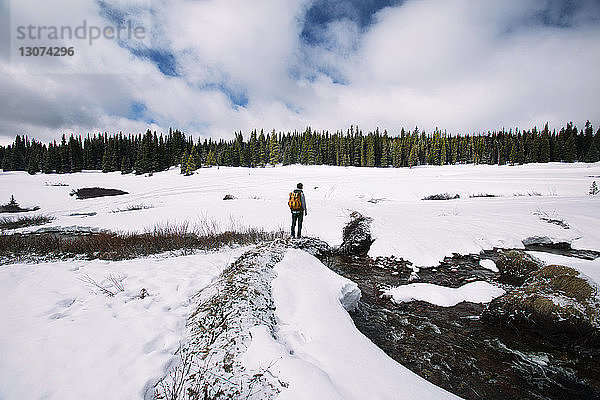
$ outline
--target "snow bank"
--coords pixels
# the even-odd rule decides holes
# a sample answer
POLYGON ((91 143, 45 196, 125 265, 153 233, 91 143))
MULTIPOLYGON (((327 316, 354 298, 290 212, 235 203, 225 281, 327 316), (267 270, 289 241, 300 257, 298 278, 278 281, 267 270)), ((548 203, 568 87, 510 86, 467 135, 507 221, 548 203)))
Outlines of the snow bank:
POLYGON ((104 399, 112 397, 126 399, 139 399, 164 373, 186 332, 186 320, 190 311, 190 298, 211 281, 242 249, 217 253, 171 258, 150 258, 116 262, 94 261, 77 261, 34 264, 16 264, 0 266, 0 399, 104 399), (125 291, 113 297, 106 296, 81 280, 87 276, 101 284, 107 284, 105 278, 110 275, 123 277, 125 291), (150 295, 142 299, 137 297, 143 287, 150 295))
POLYGON ((504 294, 504 290, 489 283, 484 281, 479 281, 466 284, 458 288, 451 288, 425 283, 416 283, 405 285, 391 289, 385 292, 383 296, 391 296, 392 300, 397 303, 413 301, 423 301, 443 307, 449 307, 454 306, 463 301, 475 303, 487 303, 504 294))
POLYGON ((331 271, 310 254, 297 250, 289 250, 282 261, 274 267, 277 276, 272 283, 272 293, 276 308, 275 314, 278 322, 275 339, 264 325, 252 328, 252 342, 245 355, 248 368, 267 371, 286 386, 277 398, 282 400, 293 399, 389 399, 400 398, 439 399, 456 397, 421 378, 391 359, 356 329, 347 311, 355 307, 360 296, 359 290, 355 284, 331 271))

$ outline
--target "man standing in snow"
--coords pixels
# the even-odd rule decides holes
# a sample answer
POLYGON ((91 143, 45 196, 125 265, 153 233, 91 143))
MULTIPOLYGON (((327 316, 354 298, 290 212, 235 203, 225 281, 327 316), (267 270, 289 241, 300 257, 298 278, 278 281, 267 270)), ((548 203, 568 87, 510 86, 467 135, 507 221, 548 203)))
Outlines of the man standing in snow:
POLYGON ((291 236, 300 238, 302 228, 303 216, 307 215, 307 209, 305 197, 303 191, 302 192, 303 184, 298 182, 297 187, 294 191, 290 193, 288 204, 292 213, 292 217, 291 236), (296 222, 298 225, 297 236, 295 233, 296 222))

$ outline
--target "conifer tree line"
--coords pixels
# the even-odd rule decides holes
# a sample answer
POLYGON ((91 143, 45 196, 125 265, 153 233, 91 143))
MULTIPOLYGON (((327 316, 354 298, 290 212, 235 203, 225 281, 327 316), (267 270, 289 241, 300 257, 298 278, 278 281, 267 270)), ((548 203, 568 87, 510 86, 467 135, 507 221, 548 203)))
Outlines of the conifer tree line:
POLYGON ((595 132, 589 120, 581 131, 571 122, 557 132, 549 130, 547 123, 542 130, 504 130, 472 135, 450 135, 437 129, 430 133, 416 129, 409 131, 402 129, 395 137, 378 129, 364 134, 358 127, 352 126, 344 132, 313 131, 310 127, 301 132, 268 132, 252 130, 246 139, 240 131, 230 140, 199 139, 197 142, 179 130, 170 129, 167 136, 148 130, 145 134, 131 135, 114 135, 102 134, 62 137, 61 141, 47 144, 21 136, 16 136, 14 144, 4 147, 0 146, 0 166, 5 171, 27 171, 31 173, 67 173, 88 170, 143 174, 165 170, 179 165, 182 174, 189 175, 202 166, 228 166, 261 167, 279 164, 328 165, 366 167, 410 167, 420 165, 473 164, 513 164, 557 162, 595 162, 600 160, 600 128, 595 132))

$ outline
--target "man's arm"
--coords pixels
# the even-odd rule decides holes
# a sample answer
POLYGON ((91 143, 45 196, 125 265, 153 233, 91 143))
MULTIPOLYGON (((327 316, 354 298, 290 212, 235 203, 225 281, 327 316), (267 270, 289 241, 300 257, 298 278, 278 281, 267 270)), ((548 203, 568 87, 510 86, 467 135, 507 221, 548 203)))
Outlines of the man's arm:
POLYGON ((305 196, 303 192, 301 195, 301 198, 302 206, 304 210, 304 214, 307 215, 307 206, 305 196))

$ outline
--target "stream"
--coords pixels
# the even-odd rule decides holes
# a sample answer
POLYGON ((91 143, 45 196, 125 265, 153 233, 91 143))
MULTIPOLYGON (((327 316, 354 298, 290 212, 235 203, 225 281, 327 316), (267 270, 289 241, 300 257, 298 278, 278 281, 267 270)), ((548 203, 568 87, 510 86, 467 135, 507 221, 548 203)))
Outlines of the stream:
MULTIPOLYGON (((396 304, 381 295, 386 289, 410 283, 412 269, 409 262, 392 257, 380 257, 373 259, 368 257, 335 255, 322 259, 333 271, 356 282, 363 293, 358 309, 351 315, 357 328, 392 358, 429 381, 465 399, 600 399, 600 348, 588 347, 565 337, 544 337, 528 332, 485 323, 479 319, 486 305, 464 302, 452 307, 442 307, 419 301, 396 304)), ((418 282, 454 287, 476 280, 486 280, 510 290, 510 286, 497 284, 497 274, 480 266, 479 259, 497 260, 497 250, 492 250, 477 255, 455 256, 444 260, 437 268, 420 269, 418 282)), ((542 246, 536 246, 535 251, 549 251, 589 258, 597 256, 594 252, 576 254, 576 249, 546 249, 542 246)))

